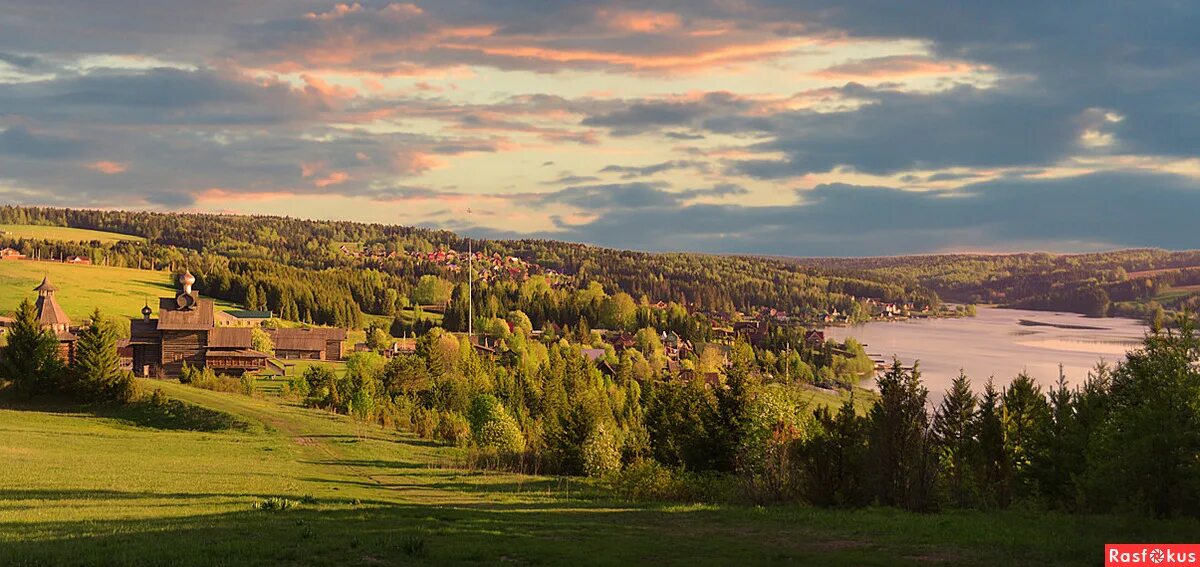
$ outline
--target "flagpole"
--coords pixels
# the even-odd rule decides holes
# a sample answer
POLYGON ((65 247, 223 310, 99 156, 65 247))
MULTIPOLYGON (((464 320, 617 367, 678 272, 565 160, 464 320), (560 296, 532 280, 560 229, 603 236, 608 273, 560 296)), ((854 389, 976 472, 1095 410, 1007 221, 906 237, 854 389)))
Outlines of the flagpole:
MULTIPOLYGON (((469 266, 468 285, 468 341, 470 342, 473 337, 473 251, 472 242, 469 236, 467 237, 468 247, 468 262, 469 266)), ((469 216, 472 210, 467 209, 469 216)))

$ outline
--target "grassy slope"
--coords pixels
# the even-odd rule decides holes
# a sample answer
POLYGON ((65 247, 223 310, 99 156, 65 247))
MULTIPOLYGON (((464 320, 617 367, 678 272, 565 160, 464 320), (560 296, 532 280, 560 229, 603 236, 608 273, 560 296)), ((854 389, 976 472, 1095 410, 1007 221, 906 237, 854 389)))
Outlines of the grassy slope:
POLYGON ((142 428, 116 416, 0 408, 0 565, 393 565, 429 562, 440 564, 759 564, 792 562, 830 564, 1096 564, 1105 541, 1190 540, 1200 528, 1196 522, 1162 523, 1104 517, 1071 517, 1028 513, 915 515, 889 510, 835 511, 793 507, 764 508, 612 504, 580 482, 448 469, 457 451, 331 415, 232 394, 220 394, 169 383, 156 383, 170 395, 255 422, 252 427, 212 433, 142 428), (298 509, 281 512, 255 511, 252 504, 269 496, 307 497, 298 509))
POLYGON ((0 236, 11 238, 26 238, 46 240, 84 242, 99 241, 103 243, 109 243, 121 241, 144 241, 142 237, 109 232, 52 226, 22 225, 0 224, 0 236))
MULTIPOLYGON (((36 299, 34 289, 46 275, 59 288, 56 298, 67 314, 76 323, 87 317, 96 306, 102 306, 105 315, 138 317, 146 301, 157 311, 156 298, 170 296, 176 292, 169 273, 137 269, 66 264, 58 262, 25 260, 15 261, 0 261, 0 314, 12 313, 23 298, 36 299)), ((218 301, 218 308, 235 307, 230 304, 218 301)))

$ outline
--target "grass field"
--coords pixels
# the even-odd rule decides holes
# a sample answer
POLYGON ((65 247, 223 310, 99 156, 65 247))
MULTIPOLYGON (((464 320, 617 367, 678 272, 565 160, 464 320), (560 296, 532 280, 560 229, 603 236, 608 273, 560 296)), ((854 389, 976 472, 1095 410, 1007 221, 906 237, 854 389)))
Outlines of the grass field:
MULTIPOLYGON (((100 306, 104 315, 138 317, 146 301, 157 311, 157 298, 175 295, 176 288, 169 273, 137 269, 69 264, 47 261, 9 260, 0 262, 0 314, 7 314, 14 311, 23 298, 36 299, 37 294, 33 290, 46 275, 59 289, 55 298, 76 324, 89 315, 95 307, 100 306)), ((236 307, 231 304, 217 301, 218 308, 236 307)))
POLYGON ((0 224, 0 236, 11 238, 25 238, 60 241, 86 242, 99 241, 103 243, 109 243, 121 241, 144 241, 142 237, 116 233, 54 226, 20 225, 0 224))
POLYGON ((1020 564, 1098 564, 1106 541, 1192 541, 1200 524, 1020 512, 919 515, 885 509, 823 510, 795 506, 759 508, 732 506, 627 504, 610 501, 602 488, 579 481, 451 469, 459 451, 341 417, 266 400, 200 390, 178 384, 154 382, 171 397, 186 401, 167 412, 147 407, 105 411, 71 411, 50 407, 0 405, 0 565, 404 565, 408 564, 521 565, 708 565, 792 563, 829 565, 1020 564), (280 511, 255 508, 274 496, 297 502, 296 508, 280 511))

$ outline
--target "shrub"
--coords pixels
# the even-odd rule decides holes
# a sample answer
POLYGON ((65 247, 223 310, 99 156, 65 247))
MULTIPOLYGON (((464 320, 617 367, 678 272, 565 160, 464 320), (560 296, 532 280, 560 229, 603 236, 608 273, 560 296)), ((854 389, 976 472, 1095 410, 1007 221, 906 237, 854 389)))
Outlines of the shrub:
POLYGON ((419 406, 413 407, 411 419, 413 427, 413 432, 423 438, 434 438, 439 421, 437 411, 419 406))
POLYGON ((457 412, 448 411, 440 413, 437 427, 434 433, 434 438, 441 442, 457 446, 464 446, 468 443, 471 433, 470 425, 464 416, 457 412))
POLYGON ((299 507, 299 502, 282 497, 272 497, 254 503, 254 509, 258 510, 273 511, 284 511, 299 507))
POLYGON ((247 372, 240 377, 240 384, 242 393, 246 395, 251 396, 255 394, 257 390, 256 378, 247 372))
POLYGON ((515 421, 504 409, 497 398, 489 394, 481 394, 473 400, 469 417, 473 438, 476 444, 482 448, 492 448, 503 453, 517 453, 523 451, 525 447, 525 441, 519 427, 515 421))
POLYGON ((310 389, 309 384, 303 375, 294 375, 289 377, 284 389, 285 395, 294 397, 303 398, 308 396, 310 389))

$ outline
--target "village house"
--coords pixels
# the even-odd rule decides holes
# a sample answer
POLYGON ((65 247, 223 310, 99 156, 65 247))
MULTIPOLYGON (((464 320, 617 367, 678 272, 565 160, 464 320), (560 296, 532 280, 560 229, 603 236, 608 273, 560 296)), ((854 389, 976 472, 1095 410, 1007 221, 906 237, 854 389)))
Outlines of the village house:
POLYGON ((825 335, 823 331, 817 330, 808 330, 805 335, 805 341, 811 348, 818 349, 822 347, 825 343, 825 335))
POLYGON ((309 360, 330 360, 334 361, 342 359, 342 343, 346 338, 346 330, 338 328, 283 328, 267 330, 274 344, 276 357, 282 359, 309 360))
POLYGON ((131 336, 127 346, 132 348, 132 364, 135 374, 142 376, 180 376, 185 365, 198 368, 206 367, 218 372, 239 374, 263 369, 271 355, 252 349, 252 330, 248 328, 219 328, 215 326, 213 300, 201 297, 192 287, 196 280, 189 272, 180 277, 181 290, 175 297, 159 298, 159 318, 151 318, 153 312, 149 305, 143 307, 141 320, 131 319, 131 336))
POLYGON ((5 247, 7 248, 0 249, 0 260, 15 260, 24 259, 27 257, 17 250, 10 247, 5 247))
POLYGON ((87 265, 91 265, 92 263, 91 259, 83 256, 72 255, 67 257, 64 261, 64 263, 70 264, 87 265))
POLYGON ((218 326, 229 327, 258 327, 273 317, 270 311, 252 310, 227 310, 215 312, 215 322, 218 326))

